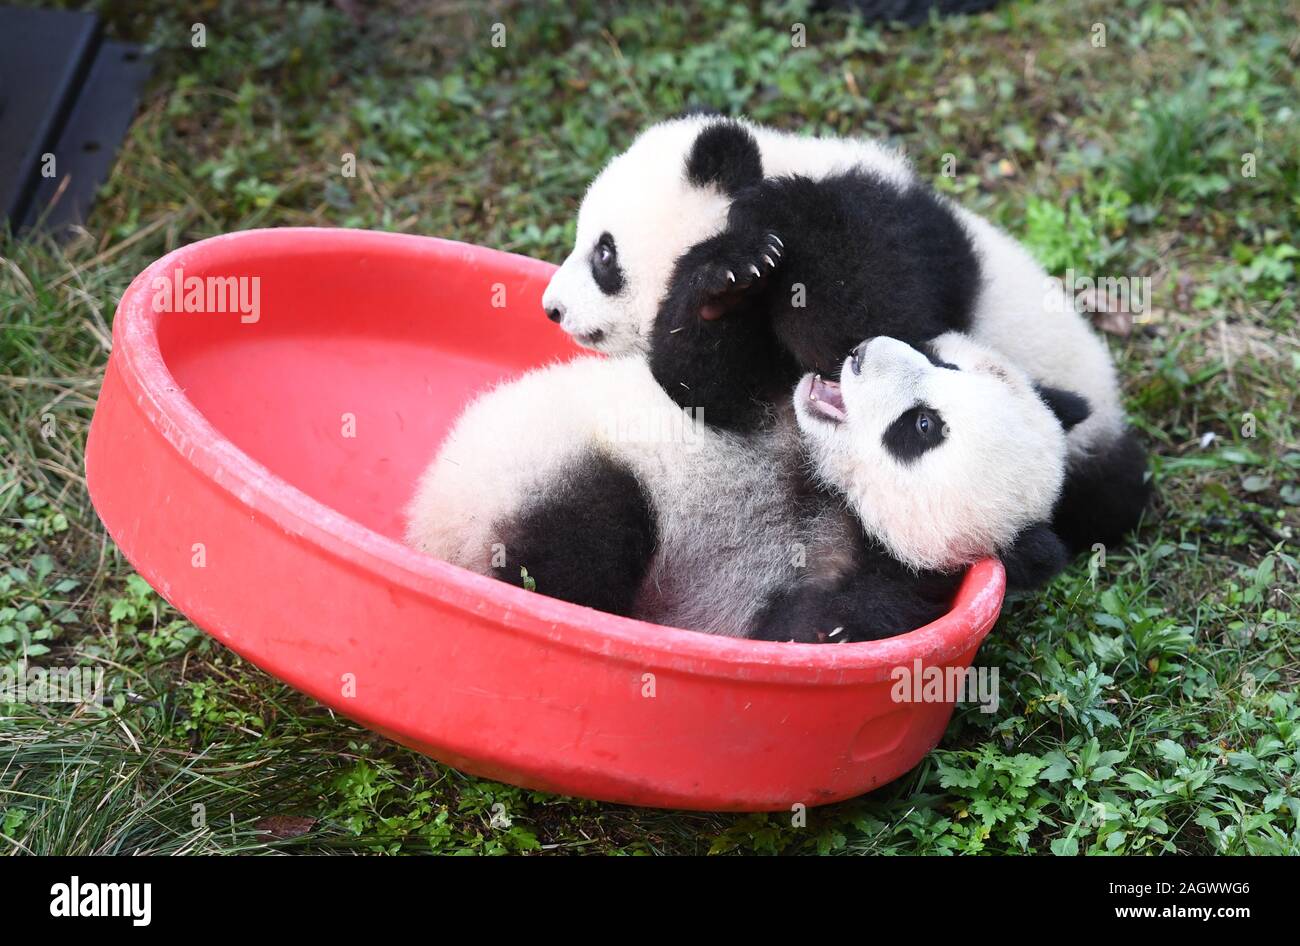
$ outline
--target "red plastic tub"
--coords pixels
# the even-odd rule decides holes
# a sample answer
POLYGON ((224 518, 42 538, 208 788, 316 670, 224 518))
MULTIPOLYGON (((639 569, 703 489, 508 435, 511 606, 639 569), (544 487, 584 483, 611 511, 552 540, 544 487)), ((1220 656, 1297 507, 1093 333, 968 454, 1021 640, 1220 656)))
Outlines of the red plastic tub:
POLYGON ((465 771, 533 788, 637 805, 724 810, 771 810, 831 802, 869 791, 909 770, 939 741, 953 705, 892 701, 895 667, 968 665, 999 612, 1005 582, 1001 564, 989 560, 971 568, 950 614, 923 629, 883 642, 816 646, 723 639, 619 618, 498 583, 415 552, 401 544, 401 510, 437 443, 469 397, 492 382, 575 350, 539 308, 551 265, 492 250, 429 238, 343 230, 287 229, 238 233, 198 242, 160 259, 134 280, 117 309, 111 357, 87 446, 87 475, 93 502, 115 541, 146 580, 201 628, 254 663, 363 725, 465 771))

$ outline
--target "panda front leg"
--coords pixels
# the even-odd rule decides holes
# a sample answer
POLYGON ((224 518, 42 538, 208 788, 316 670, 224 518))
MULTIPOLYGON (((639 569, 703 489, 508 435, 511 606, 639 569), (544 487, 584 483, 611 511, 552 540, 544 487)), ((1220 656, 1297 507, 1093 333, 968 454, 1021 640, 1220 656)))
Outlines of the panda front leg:
POLYGON ((1072 554, 1090 550, 1099 545, 1104 547, 1119 544, 1127 533, 1136 528, 1151 499, 1152 485, 1147 476, 1147 452, 1132 430, 1125 428, 1119 434, 1085 454, 1073 457, 1067 463, 1065 480, 1053 516, 1052 526, 1072 554))
POLYGON ((539 593, 614 614, 630 616, 657 546, 658 532, 653 504, 634 474, 615 459, 590 450, 556 471, 552 478, 520 511, 500 523, 491 563, 493 577, 539 593))
POLYGON ((744 433, 766 422, 772 405, 787 394, 799 375, 794 362, 774 338, 766 311, 765 294, 773 274, 780 268, 784 252, 780 236, 769 232, 753 234, 727 230, 692 247, 678 260, 651 332, 649 365, 657 382, 679 406, 693 411, 706 425, 744 433))
POLYGON ((820 181, 797 175, 767 179, 738 193, 729 208, 727 228, 716 237, 719 243, 740 253, 767 238, 781 241, 780 264, 761 280, 759 292, 750 291, 742 301, 746 315, 764 320, 779 345, 803 371, 815 371, 834 378, 848 352, 864 338, 878 333, 864 303, 862 241, 851 231, 858 215, 849 185, 838 177, 820 181))
POLYGON ((686 324, 693 318, 713 321, 758 300, 773 274, 781 265, 785 253, 784 242, 780 236, 768 230, 752 231, 731 227, 691 248, 677 262, 661 311, 674 326, 686 324))
POLYGON ((917 629, 937 619, 948 611, 962 577, 961 573, 913 572, 890 560, 881 567, 864 567, 832 584, 806 583, 780 593, 769 602, 756 621, 748 638, 760 640, 806 643, 848 643, 889 638, 917 629))

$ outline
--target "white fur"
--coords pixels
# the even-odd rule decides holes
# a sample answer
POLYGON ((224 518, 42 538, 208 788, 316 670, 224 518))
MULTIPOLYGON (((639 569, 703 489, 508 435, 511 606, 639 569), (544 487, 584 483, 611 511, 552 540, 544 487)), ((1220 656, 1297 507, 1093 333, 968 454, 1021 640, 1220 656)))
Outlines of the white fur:
POLYGON ((1023 528, 1049 519, 1064 478, 1065 436, 1059 422, 1033 388, 1030 379, 1002 355, 958 333, 949 333, 933 341, 938 356, 961 370, 937 367, 914 348, 890 338, 878 337, 867 343, 858 373, 846 361, 840 379, 845 418, 831 421, 810 405, 811 374, 801 381, 794 398, 796 414, 819 476, 830 486, 843 492, 868 532, 912 568, 949 570, 1006 549, 1023 528), (944 441, 908 463, 895 458, 884 446, 883 433, 899 415, 922 404, 938 413, 944 424, 944 441))
POLYGON ((953 207, 973 239, 980 257, 983 282, 976 306, 971 333, 974 338, 1006 355, 1038 382, 1080 394, 1088 401, 1091 414, 1068 433, 1071 454, 1080 455, 1118 436, 1125 426, 1116 370, 1106 344, 1071 305, 1059 281, 1052 280, 1022 245, 988 221, 960 207, 953 207))
MULTIPOLYGON (((544 308, 562 307, 562 327, 584 346, 607 354, 646 353, 649 332, 677 258, 688 248, 722 230, 731 200, 717 188, 692 186, 685 177, 685 160, 698 134, 717 118, 691 116, 654 124, 641 133, 627 151, 613 158, 591 184, 579 210, 574 249, 551 279, 542 299, 544 308), (612 234, 627 286, 615 297, 603 294, 591 276, 590 257, 601 234, 612 234), (604 334, 598 342, 588 338, 597 329, 604 334)), ((802 136, 740 121, 757 139, 766 176, 800 173, 816 180, 857 166, 866 167, 904 188, 915 179, 905 160, 894 151, 873 141, 802 136)))
MULTIPOLYGON (((563 325, 582 345, 611 354, 642 353, 676 259, 691 246, 724 228, 729 202, 719 190, 688 185, 684 165, 696 136, 716 117, 694 116, 655 124, 644 131, 625 152, 613 158, 590 186, 579 211, 575 248, 553 278, 544 295, 544 305, 564 307, 563 325), (603 232, 613 235, 628 288, 614 298, 603 294, 593 280, 588 259, 603 232), (598 329, 605 334, 598 343, 583 338, 598 329)), ((1034 379, 1084 396, 1093 413, 1068 434, 1071 455, 1083 455, 1117 437, 1124 427, 1116 373, 1104 341, 1095 334, 1029 253, 1009 235, 978 215, 954 205, 980 256, 983 281, 976 307, 972 336, 1011 358, 1034 379)), ((904 188, 917 185, 918 179, 906 160, 894 150, 871 140, 800 136, 743 122, 758 142, 765 176, 800 174, 817 179, 857 166, 866 168, 904 188)))
POLYGON ((683 250, 717 233, 725 223, 729 201, 719 189, 694 187, 686 181, 683 162, 700 127, 696 122, 665 122, 648 128, 627 152, 615 159, 592 181, 579 211, 574 249, 553 276, 543 296, 544 309, 559 306, 565 311, 561 326, 582 345, 614 355, 647 351, 648 333, 677 258, 683 250), (614 236, 618 260, 626 284, 616 297, 605 295, 594 281, 590 264, 591 253, 605 231, 614 236), (593 343, 586 337, 597 330, 605 333, 601 341, 593 343), (680 155, 680 160, 663 160, 663 155, 680 155))
POLYGON ((872 340, 859 378, 845 368, 843 393, 848 417, 833 425, 807 411, 805 378, 793 398, 798 424, 784 411, 763 434, 742 438, 690 420, 663 392, 641 357, 583 358, 534 370, 478 397, 460 417, 424 475, 408 508, 408 544, 478 573, 492 574, 492 558, 504 541, 501 526, 530 502, 545 502, 548 488, 584 450, 595 449, 629 467, 649 497, 657 518, 658 544, 632 615, 644 620, 734 637, 747 633, 768 596, 793 582, 805 565, 831 578, 850 564, 853 539, 841 509, 829 504, 810 519, 797 514, 791 465, 800 455, 796 440, 801 430, 819 476, 844 495, 867 531, 900 560, 916 568, 957 568, 1001 550, 1025 526, 1048 519, 1063 477, 1064 434, 1025 376, 996 353, 952 333, 936 341, 938 353, 963 371, 935 368, 918 351, 891 339, 872 340), (949 440, 910 466, 902 466, 883 449, 881 433, 896 416, 920 401, 928 402, 952 428, 949 440))
MULTIPOLYGON (((813 539, 795 517, 788 485, 775 470, 792 445, 793 423, 757 438, 738 438, 689 421, 654 380, 642 358, 587 358, 538 369, 482 395, 465 410, 422 479, 408 510, 408 544, 478 573, 489 574, 500 525, 529 501, 545 500, 547 486, 579 452, 593 447, 626 464, 638 478, 658 515, 658 546, 632 616, 646 620, 730 636, 746 633, 768 593, 793 577, 794 556, 813 539)), ((538 591, 545 592, 545 575, 538 577, 538 591)))

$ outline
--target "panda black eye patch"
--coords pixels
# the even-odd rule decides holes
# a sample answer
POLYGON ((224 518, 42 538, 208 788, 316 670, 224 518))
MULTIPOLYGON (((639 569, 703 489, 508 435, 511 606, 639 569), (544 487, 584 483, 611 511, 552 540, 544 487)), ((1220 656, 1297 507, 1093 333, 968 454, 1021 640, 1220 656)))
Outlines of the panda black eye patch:
POLYGON ((590 265, 593 278, 602 293, 611 296, 618 294, 623 288, 625 283, 624 274, 618 262, 617 249, 614 238, 606 231, 600 237, 593 248, 590 258, 590 265))
POLYGON ((912 463, 926 452, 938 446, 944 441, 945 425, 939 413, 925 405, 919 405, 901 413, 887 428, 882 439, 885 449, 896 459, 905 464, 912 463))

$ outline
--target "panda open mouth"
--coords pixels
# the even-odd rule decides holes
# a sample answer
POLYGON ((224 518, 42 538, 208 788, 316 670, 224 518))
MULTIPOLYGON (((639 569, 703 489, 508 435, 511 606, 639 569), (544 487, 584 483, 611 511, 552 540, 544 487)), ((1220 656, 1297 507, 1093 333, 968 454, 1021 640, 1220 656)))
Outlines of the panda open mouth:
POLYGON ((808 387, 806 401, 808 408, 823 418, 836 423, 843 422, 846 418, 846 410, 839 383, 822 379, 820 375, 814 375, 808 387))

